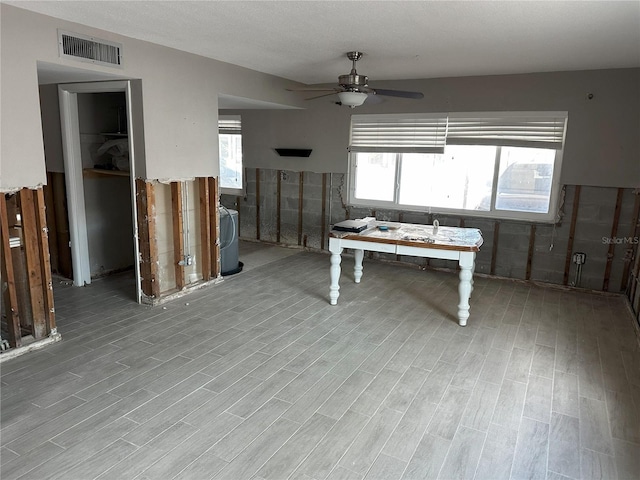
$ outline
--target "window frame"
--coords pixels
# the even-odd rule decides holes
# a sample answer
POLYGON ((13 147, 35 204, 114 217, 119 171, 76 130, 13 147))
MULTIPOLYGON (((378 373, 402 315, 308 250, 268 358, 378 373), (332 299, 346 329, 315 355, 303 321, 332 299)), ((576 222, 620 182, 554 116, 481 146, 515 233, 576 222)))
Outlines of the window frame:
POLYGON ((244 161, 244 143, 242 138, 241 117, 240 115, 218 115, 218 161, 219 183, 219 189, 221 194, 237 196, 244 196, 245 194, 246 185, 244 161), (242 163, 241 167, 242 171, 242 179, 241 177, 242 187, 238 188, 224 187, 222 185, 222 159, 220 155, 220 135, 224 134, 231 135, 239 135, 241 139, 242 151, 242 163), (236 130, 237 129, 226 131, 221 125, 221 121, 225 120, 238 121, 240 124, 240 128, 236 130))
MULTIPOLYGON (((568 112, 522 112, 525 115, 563 114, 565 119, 561 147, 555 149, 551 187, 549 198, 549 209, 547 213, 524 212, 509 210, 499 210, 495 209, 498 193, 498 185, 502 148, 513 145, 495 145, 496 151, 494 166, 490 206, 488 211, 429 206, 412 205, 399 203, 400 185, 403 152, 390 152, 395 154, 394 201, 388 201, 361 199, 355 198, 356 184, 357 154, 363 150, 349 151, 348 156, 347 182, 347 202, 349 206, 393 210, 397 210, 468 217, 473 217, 522 221, 538 223, 557 223, 559 219, 559 210, 561 205, 562 187, 560 180, 561 176, 565 137, 568 120, 568 112)), ((454 116, 483 117, 493 113, 474 112, 469 114, 463 113, 450 114, 454 116)), ((521 112, 497 112, 497 115, 504 115, 506 118, 520 114, 521 112)), ((547 144, 538 148, 550 149, 547 144)), ((451 142, 453 146, 461 143, 451 142)), ((536 148, 530 144, 527 148, 536 148)), ((484 142, 479 145, 489 145, 484 142)))

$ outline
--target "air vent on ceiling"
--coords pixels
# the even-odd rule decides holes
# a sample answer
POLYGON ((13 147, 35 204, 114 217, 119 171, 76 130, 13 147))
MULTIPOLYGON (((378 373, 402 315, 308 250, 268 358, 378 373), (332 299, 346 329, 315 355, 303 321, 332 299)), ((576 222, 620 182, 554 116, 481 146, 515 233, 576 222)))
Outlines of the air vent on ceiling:
POLYGON ((88 62, 101 65, 121 67, 122 53, 122 44, 103 40, 97 38, 58 30, 59 55, 63 58, 71 58, 79 61, 88 62))

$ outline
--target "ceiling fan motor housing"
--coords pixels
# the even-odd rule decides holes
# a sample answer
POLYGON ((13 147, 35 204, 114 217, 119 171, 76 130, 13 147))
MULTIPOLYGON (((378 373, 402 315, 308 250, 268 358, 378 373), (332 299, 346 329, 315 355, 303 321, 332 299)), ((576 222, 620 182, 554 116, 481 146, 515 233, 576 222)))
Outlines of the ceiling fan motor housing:
POLYGON ((364 75, 360 75, 353 72, 346 75, 339 75, 339 84, 345 88, 357 90, 358 87, 367 87, 368 83, 368 77, 364 75))

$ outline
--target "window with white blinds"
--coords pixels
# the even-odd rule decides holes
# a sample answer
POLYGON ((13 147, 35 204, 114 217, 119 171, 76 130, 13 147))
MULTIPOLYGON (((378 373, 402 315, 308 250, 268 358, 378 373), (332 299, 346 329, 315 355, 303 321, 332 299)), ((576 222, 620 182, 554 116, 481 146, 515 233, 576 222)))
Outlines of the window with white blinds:
POLYGON ((219 129, 219 133, 234 134, 241 134, 242 131, 241 126, 241 116, 220 116, 218 122, 219 129))
POLYGON ((353 152, 396 152, 419 153, 442 153, 444 149, 446 136, 446 117, 438 116, 412 115, 352 115, 351 138, 349 150, 353 152))
POLYGON ((544 222, 556 222, 560 191, 560 174, 568 117, 567 112, 474 112, 470 113, 353 115, 351 121, 349 152, 349 203, 358 206, 447 213, 544 222))
POLYGON ((479 115, 475 114, 450 114, 448 117, 446 143, 452 145, 490 145, 537 148, 561 149, 563 145, 567 115, 567 112, 548 112, 520 113, 498 112, 479 115))
POLYGON ((241 194, 243 191, 243 172, 242 149, 242 139, 241 116, 219 116, 218 125, 220 182, 220 186, 223 193, 232 194, 241 194))
POLYGON ((490 112, 486 113, 461 113, 418 115, 414 114, 374 115, 353 115, 351 123, 351 137, 349 152, 396 152, 419 153, 443 153, 445 145, 489 145, 523 147, 561 149, 563 145, 567 116, 567 112, 490 112))

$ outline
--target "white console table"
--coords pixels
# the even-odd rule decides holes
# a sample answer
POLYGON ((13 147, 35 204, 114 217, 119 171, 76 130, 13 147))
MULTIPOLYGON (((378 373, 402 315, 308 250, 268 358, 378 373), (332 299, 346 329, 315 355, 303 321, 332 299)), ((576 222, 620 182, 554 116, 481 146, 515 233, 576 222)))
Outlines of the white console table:
POLYGON ((354 273, 355 283, 360 283, 363 272, 364 250, 403 255, 453 260, 457 260, 460 266, 459 281, 459 296, 458 315, 459 325, 466 326, 469 315, 469 301, 473 286, 473 276, 476 254, 483 242, 480 230, 469 228, 448 227, 399 223, 375 222, 370 228, 359 233, 344 232, 332 230, 329 235, 329 250, 331 254, 330 279, 330 304, 336 306, 339 295, 339 280, 341 272, 341 255, 344 248, 353 249, 355 258, 354 273), (389 228, 386 232, 378 229, 378 225, 385 225, 389 228))

